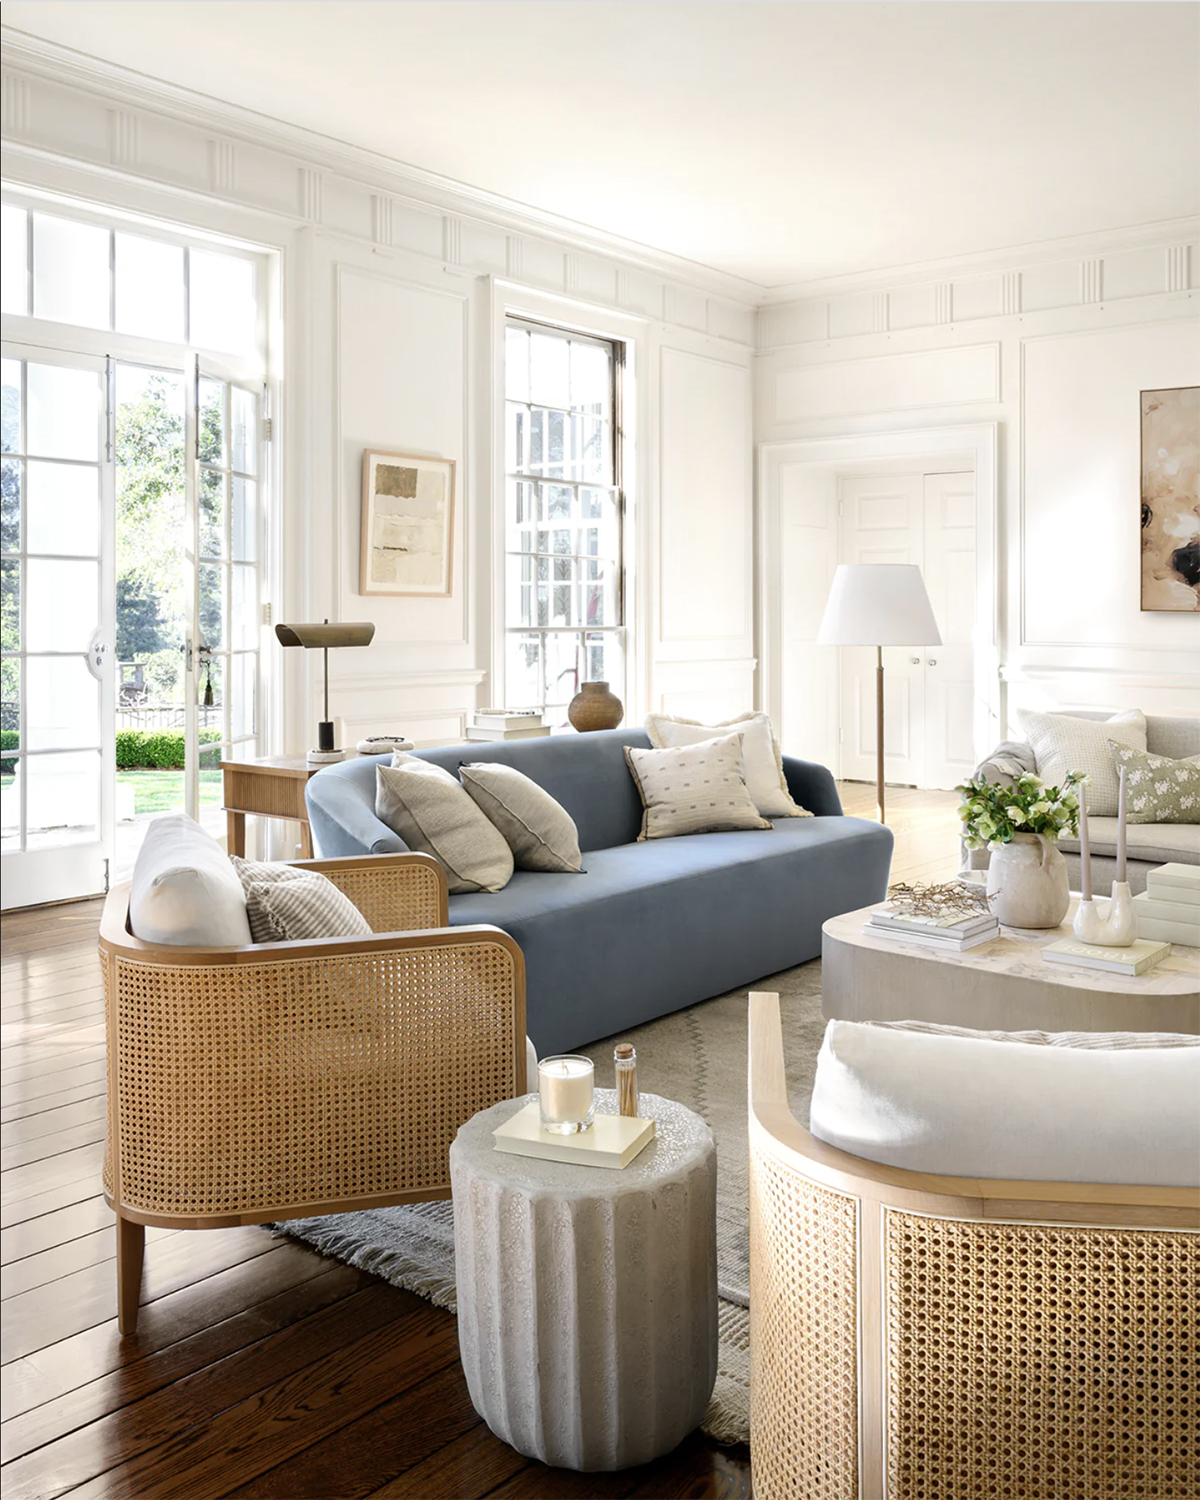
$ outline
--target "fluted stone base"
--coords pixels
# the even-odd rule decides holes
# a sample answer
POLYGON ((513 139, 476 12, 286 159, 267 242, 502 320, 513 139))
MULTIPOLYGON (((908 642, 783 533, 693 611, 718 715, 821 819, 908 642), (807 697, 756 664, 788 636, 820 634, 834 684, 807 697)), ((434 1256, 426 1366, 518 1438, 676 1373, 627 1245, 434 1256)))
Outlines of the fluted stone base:
MULTIPOLYGON (((491 1133, 529 1098, 507 1101, 477 1115, 460 1130, 450 1153, 454 1206, 458 1321, 461 1356, 473 1404, 493 1432, 520 1452, 551 1465, 581 1470, 613 1470, 644 1463, 673 1449, 702 1420, 717 1371, 717 1292, 715 1226, 716 1155, 712 1133, 698 1116, 675 1102, 642 1094, 641 1113, 656 1120, 657 1139, 625 1170, 579 1167, 496 1152, 491 1133)), ((617 1112, 615 1091, 597 1090, 597 1112, 617 1112)))

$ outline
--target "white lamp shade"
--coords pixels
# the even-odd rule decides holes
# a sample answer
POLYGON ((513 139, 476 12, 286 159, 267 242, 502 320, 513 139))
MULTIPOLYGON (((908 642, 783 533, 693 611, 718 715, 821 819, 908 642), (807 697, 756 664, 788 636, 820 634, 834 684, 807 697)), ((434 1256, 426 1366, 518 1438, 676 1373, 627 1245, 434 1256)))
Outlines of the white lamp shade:
POLYGON ((941 638, 919 568, 909 564, 842 564, 835 574, 817 639, 818 644, 852 646, 928 646, 941 644, 941 638))

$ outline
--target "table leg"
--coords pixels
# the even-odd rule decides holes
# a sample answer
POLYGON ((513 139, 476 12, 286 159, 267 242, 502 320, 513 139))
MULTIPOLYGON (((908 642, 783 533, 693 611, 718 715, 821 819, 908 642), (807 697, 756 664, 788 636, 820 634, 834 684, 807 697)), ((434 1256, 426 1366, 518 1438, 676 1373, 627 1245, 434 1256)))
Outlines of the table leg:
POLYGON ((246 845, 245 834, 245 814, 240 812, 227 811, 227 845, 229 854, 244 857, 246 845))
POLYGON ((312 837, 310 824, 303 820, 300 824, 300 848, 301 858, 306 860, 314 858, 312 837))

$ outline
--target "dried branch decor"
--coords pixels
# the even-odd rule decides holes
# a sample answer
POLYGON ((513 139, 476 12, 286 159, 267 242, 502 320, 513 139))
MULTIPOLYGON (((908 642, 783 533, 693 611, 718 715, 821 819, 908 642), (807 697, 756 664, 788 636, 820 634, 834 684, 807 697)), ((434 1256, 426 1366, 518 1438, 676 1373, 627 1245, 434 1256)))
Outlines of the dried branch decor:
POLYGON ((894 909, 908 914, 935 917, 956 914, 968 915, 977 912, 988 913, 990 899, 983 887, 967 882, 955 881, 946 883, 898 882, 888 887, 887 902, 894 909))

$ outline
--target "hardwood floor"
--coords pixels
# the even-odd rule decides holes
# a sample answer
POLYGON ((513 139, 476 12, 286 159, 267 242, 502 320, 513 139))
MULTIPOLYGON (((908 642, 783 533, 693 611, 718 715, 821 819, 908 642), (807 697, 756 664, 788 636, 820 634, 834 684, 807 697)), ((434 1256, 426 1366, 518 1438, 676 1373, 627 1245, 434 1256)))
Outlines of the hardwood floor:
MULTIPOLYGON (((215 1497, 412 1497, 416 1500, 533 1500, 538 1497, 750 1497, 748 1450, 721 1448, 696 1434, 654 1465, 610 1475, 553 1470, 522 1458, 491 1434, 472 1410, 458 1360, 455 1320, 416 1297, 259 1228, 196 1232, 149 1230, 139 1333, 122 1341, 116 1327, 113 1217, 98 1194, 104 1127, 103 1005, 96 951, 98 900, 11 914, 1 922, 3 1070, 0 1080, 0 1159, 3 1346, 0 1485, 7 1500, 42 1500, 50 1496, 215 1497)), ((895 878, 939 878, 958 865, 954 794, 891 790, 889 821, 896 834, 895 878)), ((846 812, 872 816, 874 788, 848 783, 841 787, 846 812)))

